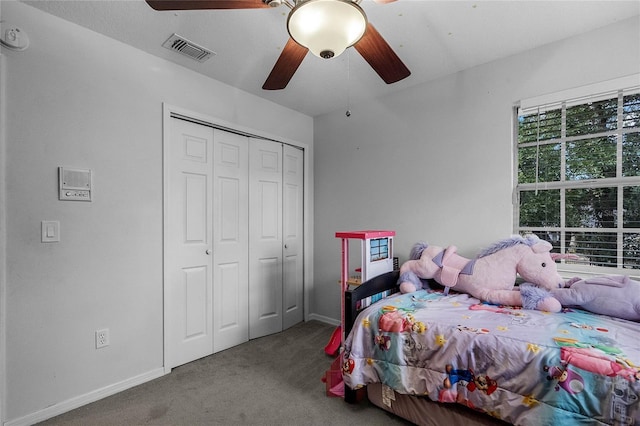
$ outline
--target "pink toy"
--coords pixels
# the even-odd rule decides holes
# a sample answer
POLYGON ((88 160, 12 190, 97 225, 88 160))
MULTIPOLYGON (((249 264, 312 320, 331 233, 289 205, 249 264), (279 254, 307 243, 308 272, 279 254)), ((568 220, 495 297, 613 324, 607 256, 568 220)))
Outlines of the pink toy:
POLYGON ((401 266, 399 282, 401 293, 409 293, 422 288, 422 279, 432 279, 446 287, 446 292, 451 288, 457 291, 467 293, 481 300, 503 305, 522 306, 526 308, 557 312, 561 311, 561 304, 546 291, 564 287, 565 282, 558 273, 554 259, 565 255, 551 254, 552 245, 532 234, 526 237, 515 236, 492 245, 481 253, 474 259, 467 259, 457 255, 455 246, 445 248, 419 243, 415 245, 411 253, 411 259, 401 266), (530 285, 521 286, 523 291, 514 288, 517 275, 521 276, 530 285))

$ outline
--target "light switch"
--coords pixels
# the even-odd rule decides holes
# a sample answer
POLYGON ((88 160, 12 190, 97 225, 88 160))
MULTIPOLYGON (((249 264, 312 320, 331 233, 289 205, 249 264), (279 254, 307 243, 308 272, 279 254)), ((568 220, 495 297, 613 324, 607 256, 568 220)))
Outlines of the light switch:
POLYGON ((41 226, 42 242, 60 242, 60 221, 42 221, 41 226))

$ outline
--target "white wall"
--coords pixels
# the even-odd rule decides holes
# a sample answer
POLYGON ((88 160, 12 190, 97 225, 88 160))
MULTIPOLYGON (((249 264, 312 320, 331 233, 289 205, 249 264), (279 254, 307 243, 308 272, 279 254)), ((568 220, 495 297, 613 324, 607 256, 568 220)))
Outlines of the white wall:
POLYGON ((395 248, 401 263, 407 260, 410 248, 418 240, 441 246, 457 245, 461 254, 473 257, 482 247, 512 234, 512 107, 518 100, 640 72, 640 18, 636 17, 618 24, 448 76, 392 96, 352 107, 350 118, 341 111, 315 118, 315 250, 313 311, 321 317, 339 319, 340 243, 334 232, 361 229, 396 230, 395 248))
POLYGON ((6 388, 3 411, 3 420, 29 423, 55 411, 57 406, 68 407, 89 397, 161 374, 163 364, 162 271, 162 102, 313 147, 313 119, 207 78, 20 3, 2 1, 2 20, 26 31, 32 44, 26 52, 3 51, 3 103, 6 107, 4 142, 0 142, 0 171, 6 174, 5 204, 0 207, 0 220, 6 215, 6 277, 2 305, 6 305, 6 388), (92 203, 57 201, 57 167, 62 165, 93 170, 95 198, 92 203), (61 224, 61 243, 40 243, 40 221, 59 220, 61 224), (94 330, 109 327, 112 341, 108 348, 95 350, 94 330))

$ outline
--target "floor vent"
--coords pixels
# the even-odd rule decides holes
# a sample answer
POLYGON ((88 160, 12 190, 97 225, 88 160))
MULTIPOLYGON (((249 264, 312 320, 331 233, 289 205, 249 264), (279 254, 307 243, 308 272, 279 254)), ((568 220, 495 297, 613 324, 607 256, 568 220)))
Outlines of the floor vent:
POLYGON ((174 33, 174 34, 165 41, 162 46, 168 49, 175 51, 200 62, 204 62, 216 54, 215 53, 186 39, 185 38, 174 33))

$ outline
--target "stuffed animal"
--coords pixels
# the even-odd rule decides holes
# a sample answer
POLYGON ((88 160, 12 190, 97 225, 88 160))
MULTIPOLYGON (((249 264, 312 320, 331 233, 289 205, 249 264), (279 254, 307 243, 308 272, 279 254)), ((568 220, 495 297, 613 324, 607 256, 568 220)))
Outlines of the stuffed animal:
POLYGON ((562 288, 550 290, 550 294, 564 306, 572 306, 587 310, 592 312, 640 322, 640 282, 631 280, 628 276, 620 275, 608 275, 582 279, 578 277, 566 281, 567 288, 562 288))
POLYGON ((481 300, 497 304, 528 307, 558 313, 561 309, 560 303, 546 291, 564 287, 564 281, 558 273, 554 258, 565 256, 551 253, 552 245, 532 234, 526 237, 516 236, 500 241, 486 249, 472 260, 457 255, 455 245, 445 249, 423 243, 416 244, 411 252, 411 259, 402 265, 398 282, 401 292, 408 293, 422 288, 422 279, 432 279, 446 287, 445 292, 452 288, 457 291, 467 293, 481 300), (521 293, 515 286, 517 274, 533 286, 525 287, 526 291, 521 293))

